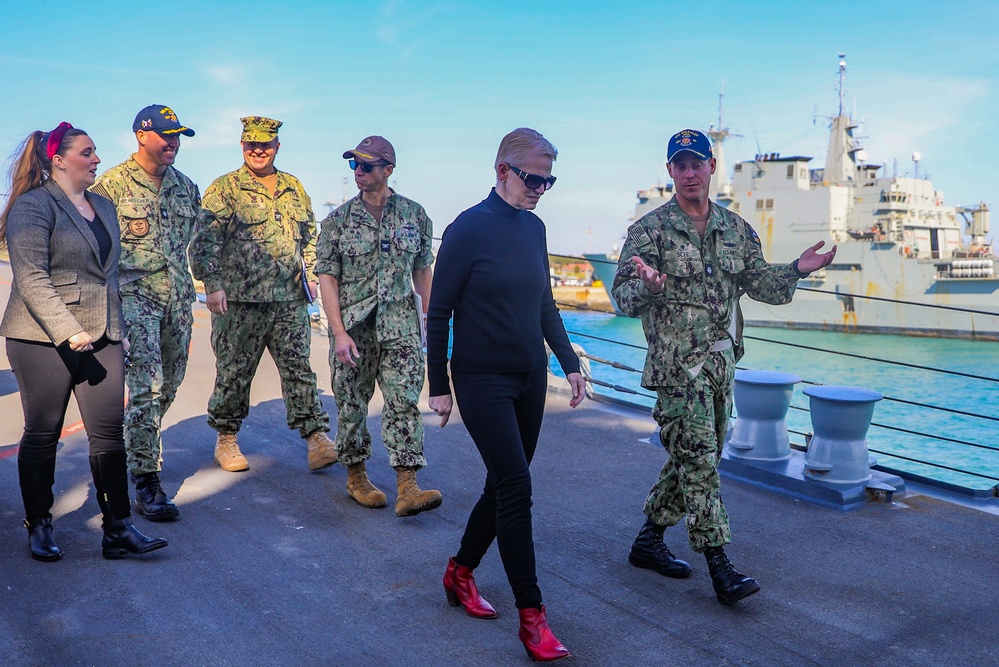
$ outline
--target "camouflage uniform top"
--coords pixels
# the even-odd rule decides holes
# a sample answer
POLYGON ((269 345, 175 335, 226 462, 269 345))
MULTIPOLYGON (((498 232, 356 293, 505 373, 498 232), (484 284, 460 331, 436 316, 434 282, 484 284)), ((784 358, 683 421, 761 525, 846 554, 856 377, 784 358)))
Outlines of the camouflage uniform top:
POLYGON ((122 252, 119 271, 122 294, 143 296, 165 305, 188 305, 196 299, 194 285, 189 272, 186 251, 193 232, 195 219, 201 202, 198 187, 186 176, 171 166, 166 167, 158 192, 152 180, 133 156, 102 174, 91 190, 109 199, 115 204, 121 233, 122 252))
POLYGON ((375 311, 377 339, 385 341, 407 336, 419 336, 419 320, 415 315, 413 296, 412 272, 430 266, 434 258, 432 251, 432 223, 421 205, 393 192, 386 201, 380 226, 366 209, 359 194, 336 209, 322 222, 317 251, 316 274, 329 274, 338 281, 341 315, 345 329, 349 329, 375 311))
POLYGON ((686 385, 692 376, 687 372, 707 360, 712 345, 729 337, 728 329, 737 308, 737 299, 744 293, 756 300, 773 304, 783 304, 791 301, 799 279, 791 265, 770 265, 764 258, 759 238, 750 225, 738 215, 712 202, 703 240, 674 198, 630 225, 611 291, 622 311, 629 316, 640 318, 649 345, 641 383, 645 388, 686 385), (667 277, 662 292, 653 295, 638 276, 634 262, 630 258, 635 255, 667 277))
POLYGON ((207 294, 224 289, 228 300, 263 303, 304 299, 302 281, 302 265, 304 257, 309 282, 316 282, 311 268, 315 262, 314 219, 310 199, 298 179, 284 172, 277 171, 276 194, 272 194, 244 165, 239 169, 218 178, 206 190, 196 224, 196 231, 189 248, 191 267, 195 278, 204 281, 207 294))

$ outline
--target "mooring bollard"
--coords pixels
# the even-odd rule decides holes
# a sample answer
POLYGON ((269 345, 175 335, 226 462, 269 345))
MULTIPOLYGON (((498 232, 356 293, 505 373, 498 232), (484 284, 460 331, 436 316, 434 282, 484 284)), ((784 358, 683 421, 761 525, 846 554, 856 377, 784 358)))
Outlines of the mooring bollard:
POLYGON ((749 460, 770 461, 781 461, 789 459, 791 455, 787 428, 785 418, 791 402, 794 385, 802 380, 798 376, 782 372, 753 370, 737 370, 735 374, 734 397, 737 417, 726 441, 731 456, 749 460))
POLYGON ((882 394, 868 389, 845 386, 825 385, 806 388, 803 392, 810 400, 810 415, 814 434, 808 446, 804 467, 804 475, 812 479, 839 484, 853 484, 866 482, 871 479, 870 467, 873 462, 869 455, 866 437, 874 411, 876 402, 882 400, 882 394))

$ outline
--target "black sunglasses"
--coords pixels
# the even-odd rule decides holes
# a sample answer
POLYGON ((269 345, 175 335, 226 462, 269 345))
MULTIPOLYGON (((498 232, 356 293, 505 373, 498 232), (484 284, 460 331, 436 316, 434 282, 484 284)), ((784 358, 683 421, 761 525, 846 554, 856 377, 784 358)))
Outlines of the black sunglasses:
POLYGON ((523 171, 515 166, 508 164, 509 168, 522 180, 529 189, 535 190, 543 185, 546 192, 553 186, 557 179, 554 175, 546 178, 539 175, 531 174, 523 171))
POLYGON ((276 139, 265 142, 249 141, 242 142, 244 151, 250 152, 258 150, 265 151, 276 147, 277 143, 276 139))
POLYGON ((348 163, 351 170, 356 170, 359 166, 363 173, 369 173, 376 167, 383 167, 389 164, 383 161, 373 164, 364 163, 360 162, 355 159, 350 159, 348 163))

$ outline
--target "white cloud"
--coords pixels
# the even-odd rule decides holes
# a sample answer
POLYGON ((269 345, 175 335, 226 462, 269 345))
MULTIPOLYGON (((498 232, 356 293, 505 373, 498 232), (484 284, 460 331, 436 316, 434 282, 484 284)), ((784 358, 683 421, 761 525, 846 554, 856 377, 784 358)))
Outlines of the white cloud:
POLYGON ((243 87, 247 86, 248 74, 248 70, 245 66, 237 65, 229 65, 223 66, 213 65, 205 68, 205 73, 211 82, 220 85, 232 87, 243 87))

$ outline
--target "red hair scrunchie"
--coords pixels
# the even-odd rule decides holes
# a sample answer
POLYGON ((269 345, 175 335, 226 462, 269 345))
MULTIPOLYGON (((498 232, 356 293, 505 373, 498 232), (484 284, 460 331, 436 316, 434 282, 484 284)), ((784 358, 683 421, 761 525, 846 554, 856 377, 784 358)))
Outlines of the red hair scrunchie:
POLYGON ((69 122, 61 122, 56 128, 48 133, 46 144, 46 155, 50 160, 57 154, 59 147, 66 132, 74 127, 69 122))

